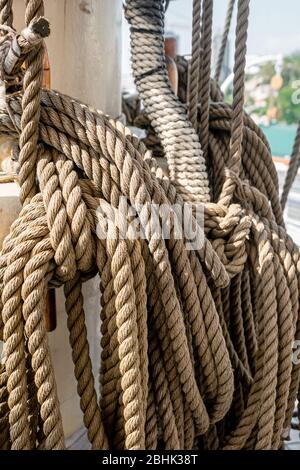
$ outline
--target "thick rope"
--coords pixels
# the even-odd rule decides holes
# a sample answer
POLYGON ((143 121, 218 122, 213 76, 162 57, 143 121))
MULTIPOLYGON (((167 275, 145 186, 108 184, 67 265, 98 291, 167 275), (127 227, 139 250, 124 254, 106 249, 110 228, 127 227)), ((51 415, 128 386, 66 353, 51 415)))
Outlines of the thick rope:
MULTIPOLYGON (((250 0, 238 0, 238 15, 236 32, 235 55, 233 91, 233 102, 232 107, 233 111, 230 146, 230 155, 228 171, 239 175, 241 159, 241 150, 243 134, 243 115, 245 72, 246 58, 247 42, 247 36, 249 12, 249 4, 250 0)), ((220 197, 220 202, 225 205, 229 204, 235 190, 235 179, 229 175, 222 189, 222 193, 220 197)))
MULTIPOLYGON (((110 194, 109 186, 106 185, 111 177, 112 176, 109 176, 111 170, 109 170, 110 167, 106 165, 106 158, 109 158, 110 164, 110 165, 114 165, 110 168, 119 168, 120 173, 115 173, 115 170, 112 174, 113 180, 112 178, 111 183, 112 181, 115 186, 116 184, 114 192, 119 187, 119 192, 122 186, 123 187, 125 191, 126 186, 121 182, 124 180, 125 176, 122 171, 121 173, 122 168, 124 168, 124 164, 122 162, 122 158, 119 162, 119 158, 121 157, 122 153, 117 152, 116 154, 115 152, 118 147, 119 146, 115 147, 119 141, 119 145, 123 146, 125 145, 129 146, 130 152, 134 152, 133 153, 137 159, 138 155, 138 150, 134 150, 135 147, 132 147, 132 145, 135 141, 136 140, 130 138, 130 136, 126 130, 128 137, 124 139, 125 133, 124 135, 122 129, 118 123, 117 127, 114 131, 111 122, 106 121, 104 117, 99 115, 91 114, 91 113, 87 108, 83 108, 76 105, 76 102, 74 102, 68 101, 68 99, 55 94, 44 93, 44 97, 45 97, 43 101, 44 105, 43 108, 45 112, 43 110, 42 116, 42 120, 46 118, 45 124, 41 126, 45 126, 46 127, 41 127, 41 134, 43 139, 45 138, 47 143, 49 144, 50 142, 56 146, 57 146, 57 150, 61 150, 62 149, 61 145, 63 145, 64 150, 67 157, 68 158, 75 158, 75 159, 82 169, 92 178, 95 183, 97 188, 102 188, 100 192, 104 191, 105 197, 106 197, 110 198, 108 200, 112 202, 112 200, 110 194), (98 134, 99 136, 103 135, 105 139, 108 139, 106 145, 104 146, 97 142, 94 137, 92 139, 92 135, 80 132, 78 130, 83 128, 81 127, 84 122, 87 127, 91 130, 88 132, 92 132, 92 130, 96 131, 96 135, 98 134), (93 156, 93 152, 99 152, 102 147, 103 150, 107 156, 99 160, 97 159, 93 159, 92 154, 93 156), (68 134, 67 141, 65 137, 62 141, 59 136, 62 131, 60 129, 62 124, 60 123, 64 122, 65 123, 63 127, 65 128, 65 132, 67 131, 66 137, 68 134), (89 157, 88 158, 88 154, 85 153, 85 145, 92 145, 90 152, 91 152, 91 156, 89 157), (59 122, 56 117, 56 113, 58 110, 58 112, 62 113, 60 117, 64 120, 62 121, 60 118, 59 122), (82 142, 77 142, 79 143, 75 144, 76 141, 78 141, 78 137, 74 137, 80 135, 81 135, 82 142), (69 144, 67 144, 68 140, 73 143, 72 144, 72 148, 71 146, 69 147, 70 151, 70 154, 68 148, 69 144), (111 140, 110 133, 113 132, 112 136, 113 135, 115 136, 113 140, 111 140), (89 163, 88 162, 94 161, 93 166, 89 163), (50 107, 55 104, 57 108, 50 107), (84 117, 86 112, 87 113, 86 118, 84 117), (94 120, 95 124, 93 125, 92 123, 94 120), (76 115, 76 122, 74 119, 76 115), (104 130, 100 132, 101 128, 104 130), (107 131, 105 133, 105 129, 106 127, 107 131), (50 122, 47 125, 46 122, 50 122), (54 126, 58 126, 58 128, 56 127, 52 127, 54 126), (108 175, 105 178, 104 175, 108 175), (54 132, 55 128, 57 130, 54 132), (122 165, 119 167, 120 163, 122 165), (75 124, 75 128, 73 127, 75 124), (114 177, 113 175, 114 173, 115 175, 114 177), (111 157, 108 156, 111 155, 111 157), (73 107, 73 112, 72 110, 73 107), (56 112, 55 109, 57 110, 56 112), (72 117, 73 114, 73 119, 72 117), (55 122, 56 124, 53 123, 55 122), (77 122, 78 124, 75 123, 77 122), (98 127, 98 132, 97 130, 98 127), (93 170, 91 169, 94 168, 93 170)), ((169 376, 169 379, 167 382, 171 388, 169 389, 171 394, 170 396, 171 400, 171 404, 173 402, 173 408, 175 405, 174 412, 177 408, 175 394, 173 401, 172 399, 173 394, 176 390, 176 388, 174 388, 174 392, 172 391, 174 386, 170 386, 172 382, 169 382, 169 380, 174 380, 175 376, 171 373, 172 369, 167 369, 167 376, 169 376), (173 379, 171 378, 174 377, 173 379)), ((207 220, 208 225, 206 225, 206 233, 210 233, 212 234, 215 229, 217 228, 219 221, 216 226, 215 223, 212 223, 215 217, 211 218, 213 213, 213 211, 207 220)), ((206 299, 208 300, 205 301, 205 305, 207 305, 207 311, 203 316, 203 320, 204 322, 204 318, 208 323, 208 325, 209 325, 211 321, 206 315, 210 314, 213 300, 206 299)), ((189 299, 191 294, 188 294, 189 290, 185 293, 186 289, 186 288, 190 289, 190 287, 183 284, 181 286, 179 285, 180 290, 182 299, 186 298, 189 299)), ((160 341, 164 342, 168 335, 168 331, 170 327, 172 332, 172 329, 171 324, 168 324, 166 331, 162 330, 162 331, 159 337, 160 337, 160 341)), ((132 185, 134 181, 134 185, 133 187, 143 187, 143 183, 141 186, 142 181, 139 176, 138 180, 136 179, 138 174, 139 173, 134 173, 134 178, 133 176, 132 185), (137 184, 136 181, 140 181, 137 184)), ((188 324, 194 324, 193 328, 195 328, 194 335, 195 335, 197 331, 197 335, 198 335, 203 327, 202 325, 202 321, 201 320, 199 324, 195 323, 190 323, 191 320, 189 320, 188 324)), ((207 388, 208 391, 211 386, 211 391, 215 390, 215 391, 212 396, 216 393, 216 389, 214 389, 215 386, 219 387, 220 385, 220 381, 218 381, 214 386, 212 381, 210 386, 209 386, 209 382, 207 382, 208 390, 207 388)), ((208 346, 213 344, 213 340, 216 336, 216 335, 212 330, 209 335, 210 338, 208 342, 208 346)), ((19 113, 21 110, 20 103, 19 105, 16 101, 11 103, 12 109, 19 109, 19 113)), ((199 345, 197 348, 200 346, 204 345, 203 341, 205 341, 205 335, 204 337, 200 336, 199 339, 199 344, 197 341, 194 346, 199 345)), ((129 436, 131 436, 131 432, 129 432, 128 437, 129 440, 127 446, 125 443, 124 445, 129 447, 134 446, 133 442, 129 436)), ((228 367, 222 366, 220 362, 220 365, 217 359, 217 365, 219 364, 220 369, 220 373, 224 372, 224 371, 228 370, 228 367)), ((153 176, 150 176, 150 173, 149 173, 147 185, 151 184, 152 185, 154 181, 153 176)), ((5 118, 5 114, 4 114, 2 119, 4 119, 4 122, 3 120, 5 126, 9 126, 9 117, 5 118)), ((161 296, 157 297, 160 301, 165 299, 165 294, 163 294, 164 290, 161 290, 161 296)), ((143 165, 142 162, 143 161, 138 158, 137 162, 134 165, 135 167, 138 161, 140 166, 142 163, 144 170, 142 171, 145 171, 147 167, 143 165)), ((91 196, 87 194, 84 198, 86 202, 90 204, 90 200, 91 196)), ((198 278, 200 279, 196 282, 199 286, 203 286, 203 283, 204 279, 198 278)), ((15 114, 15 122, 20 122, 20 114, 15 114)), ((216 360, 218 356, 218 355, 215 351, 212 356, 212 361, 216 360)), ((195 298, 195 300, 203 295, 202 290, 203 289, 201 289, 195 298)), ((116 329, 122 328, 122 323, 116 323, 114 328, 118 328, 116 329)), ((176 375, 179 371, 178 369, 177 369, 180 363, 175 361, 175 370, 177 370, 176 375)), ((158 282, 158 286, 161 286, 160 289, 162 288, 162 284, 161 283, 163 279, 160 275, 159 277, 160 281, 158 282)), ((170 188, 169 190, 167 185, 164 189, 168 191, 168 197, 171 197, 170 188)), ((220 410, 222 410, 221 416, 223 415, 225 410, 224 405, 220 406, 220 410)), ((163 325, 166 325, 166 323, 163 322, 158 325, 158 327, 161 331, 163 325)), ((127 402, 124 397, 124 413, 127 406, 127 402)), ((171 311, 169 307, 167 307, 168 303, 165 303, 165 307, 169 312, 170 315, 171 311)), ((227 244, 227 252, 229 256, 230 251, 229 249, 230 245, 230 244, 231 243, 227 244)), ((174 346, 172 346, 172 341, 175 341, 172 339, 171 342, 171 348, 173 352, 172 353, 174 356, 174 346)), ((199 358, 201 361, 206 359, 206 354, 204 354, 203 359, 201 359, 201 352, 199 358)), ((195 273, 200 271, 199 270, 200 266, 191 269, 195 269, 195 273)), ((175 257, 172 263, 175 262, 174 267, 179 263, 177 262, 175 257)), ((149 259, 145 260, 145 265, 149 265, 149 259)), ((187 314, 188 310, 188 306, 187 305, 184 309, 184 310, 187 314)), ((165 359, 170 361, 170 357, 173 357, 167 355, 165 359)), ((176 444, 170 442, 170 447, 176 446, 176 444)), ((171 288, 170 290, 169 288, 170 295, 175 290, 171 288)), ((116 297, 118 291, 117 286, 114 289, 116 293, 116 297)), ((228 227, 232 227, 232 222, 228 223, 228 227)), ((125 426, 127 413, 126 412, 126 417, 124 414, 125 421, 123 422, 125 426)), ((153 298, 152 294, 149 293, 149 299, 153 298)), ((126 194, 128 194, 128 197, 131 197, 129 192, 126 191, 126 194)), ((248 196, 246 197, 247 205, 249 200, 248 196)), ((175 269, 180 270, 181 270, 180 265, 175 269)), ((295 304, 293 308, 297 310, 297 305, 295 304)), ((142 400, 137 398, 137 400, 142 404, 142 400)), ((126 437, 126 429, 129 429, 125 427, 124 429, 125 435, 126 437)), ((119 267, 115 272, 116 275, 119 271, 119 267)), ((60 270, 56 270, 57 274, 58 276, 59 274, 60 270)), ((208 378, 211 376, 206 373, 206 377, 208 378)), ((157 191, 159 187, 158 188, 157 183, 155 186, 157 191)), ((226 342, 229 347, 229 344, 227 341, 229 341, 228 337, 226 342)), ((175 419, 176 414, 175 416, 174 414, 175 424, 177 421, 177 419, 175 419)), ((226 224, 222 230, 224 234, 224 230, 226 226, 226 224)), ((213 243, 216 247, 217 249, 218 244, 213 243)), ((177 278, 182 279, 182 275, 181 275, 177 278)), ((257 414, 257 418, 259 421, 259 414, 257 414)), ((182 388, 182 392, 180 392, 186 394, 182 388)), ((253 404, 252 408, 250 406, 250 410, 254 408, 253 404)), ((244 264, 241 264, 240 270, 243 266, 243 265, 244 264)), ((117 260, 121 259, 119 255, 117 260)), ((184 268, 182 272, 183 272, 187 269, 185 268, 184 268)), ((85 190, 85 188, 83 185, 82 189, 85 190)), ((258 195, 256 197, 257 202, 259 201, 257 197, 258 195)), ((235 241, 233 247, 237 242, 238 241, 235 241)), ((113 249, 112 254, 116 251, 113 249)), ((264 303, 264 308, 267 308, 265 304, 264 303)), ((116 331, 112 329, 112 334, 114 334, 113 331, 116 331)), ((169 277, 168 283, 170 283, 170 279, 169 277)), ((288 285, 290 285, 290 281, 288 281, 288 285)), ((198 308, 194 312, 199 311, 198 308)), ((188 356, 183 356, 188 358, 189 354, 188 352, 188 356)), ((179 384, 179 388, 183 386, 179 384)), ((190 402, 190 406, 192 406, 192 402, 190 402)), ((119 310, 121 306, 120 305, 117 311, 119 310)), ((219 233, 217 229, 216 234, 219 233)), ((175 248, 175 244, 174 247, 172 250, 176 249, 175 248)), ((229 265, 227 262, 228 268, 229 270, 229 265)), ((128 278, 128 276, 126 273, 126 278, 128 278)), ((222 329, 226 327, 223 325, 222 329)), ((171 337, 172 338, 174 333, 173 332, 171 337)), ((120 345, 124 342, 122 341, 121 341, 120 345)), ((251 415, 252 417, 251 419, 253 420, 253 415, 251 415)), ((181 329, 177 331, 182 331, 182 329, 181 329)), ((210 370, 214 371, 214 368, 210 370)), ((229 400, 229 406, 230 404, 230 398, 229 400)), ((138 144, 140 146, 137 141, 137 143, 134 145, 138 144)), ((209 330, 205 330, 207 331, 206 335, 209 330)), ((131 160, 128 160, 128 164, 129 162, 131 160)), ((52 225, 54 223, 51 223, 51 227, 52 225)), ((172 260, 173 256, 173 254, 171 258, 172 260)), ((171 296, 169 300, 170 303, 171 296)), ((179 346, 177 344, 176 348, 179 346)), ((140 429, 139 433, 141 431, 141 427, 140 429)), ((123 265, 126 266, 126 263, 123 265)), ((290 312, 290 309, 287 310, 290 312)), ((258 377, 257 381, 260 378, 258 377)), ((153 382, 156 384, 156 381, 153 382)), ((149 188, 150 190, 150 186, 148 186, 149 188)), ((173 253, 173 251, 169 253, 173 253)), ((174 251, 175 255, 176 251, 174 251)), ((263 258, 264 260, 264 257, 262 254, 263 258)), ((64 259, 66 258, 62 258, 62 260, 64 259)), ((257 295, 259 296, 259 292, 257 295)), ((161 312, 163 313, 163 309, 161 312)), ((261 341, 265 341, 263 340, 261 339, 261 341)), ((235 349, 233 349, 232 354, 234 350, 235 349)), ((250 360, 248 357, 248 361, 250 360)), ((207 364, 209 365, 209 361, 207 364)), ((248 367, 247 365, 246 363, 246 367, 248 367)), ((122 371, 120 371, 121 373, 122 375, 122 371)), ((166 427, 166 431, 167 433, 167 429, 166 427)), ((132 164, 134 161, 133 159, 132 164)), ((221 217, 220 222, 222 219, 221 217)), ((261 229, 259 230, 262 230, 262 226, 261 229)), ((168 434, 164 435, 167 436, 168 434)), ((163 183, 163 181, 160 182, 163 183)), ((297 315, 296 312, 295 315, 297 315)), ((192 321, 195 322, 195 320, 192 321)), ((120 149, 121 151, 121 146, 120 149)), ((224 164, 225 166, 225 161, 224 164)), ((195 319, 197 318, 196 316, 195 319)), ((206 378, 205 381, 207 380, 206 378)), ((179 427, 178 430, 180 429, 179 427)))
MULTIPOLYGON (((243 165, 241 169, 241 174, 244 175, 245 170, 250 172, 246 178, 250 178, 250 182, 254 177, 253 183, 260 188, 260 190, 265 194, 267 198, 273 200, 272 206, 274 207, 274 212, 276 218, 279 223, 282 223, 282 213, 279 202, 278 195, 278 190, 277 177, 274 168, 268 145, 265 147, 268 154, 267 157, 265 151, 261 145, 262 142, 264 147, 266 145, 265 138, 258 129, 255 129, 255 134, 246 127, 244 127, 243 134, 243 151, 241 152, 243 165), (261 150, 265 155, 262 166, 262 158, 256 158, 255 155, 256 150, 255 149, 257 145, 261 148, 261 150), (260 137, 258 139, 256 136, 254 141, 253 139, 256 134, 260 137), (266 186, 263 180, 268 181, 266 186), (253 162, 255 161, 254 165, 250 163, 253 162), (263 173, 264 177, 260 178, 263 173), (248 135, 250 139, 248 143, 248 135), (264 170, 264 165, 266 165, 264 170), (245 135, 246 132, 247 138, 245 135)), ((233 291, 233 300, 235 303, 233 307, 233 312, 235 315, 234 319, 235 323, 232 324, 233 319, 229 317, 227 319, 232 325, 230 329, 237 328, 234 338, 236 338, 238 342, 235 346, 243 357, 247 349, 245 341, 249 342, 249 351, 250 357, 254 358, 257 350, 254 331, 253 320, 251 322, 251 317, 256 309, 249 301, 249 289, 250 287, 246 277, 242 284, 237 284, 238 288, 237 290, 233 291), (236 303, 242 294, 239 293, 241 289, 244 289, 240 292, 244 292, 243 297, 247 292, 247 306, 246 310, 248 317, 245 326, 247 333, 243 341, 242 339, 243 329, 243 320, 241 324, 241 313, 239 305, 242 304, 236 303)), ((243 191, 248 190, 245 194, 246 197, 253 202, 255 201, 255 207, 261 211, 269 217, 273 217, 270 211, 267 201, 260 197, 258 198, 259 194, 255 191, 253 192, 254 188, 249 192, 250 188, 244 186, 243 191), (258 206, 258 201, 260 201, 258 206)), ((226 138, 226 148, 218 142, 212 134, 210 134, 210 140, 214 141, 216 145, 213 147, 215 155, 214 161, 219 163, 219 169, 218 171, 220 176, 224 177, 224 172, 225 166, 224 164, 220 166, 222 159, 222 154, 227 153, 228 151, 228 138, 226 138)), ((252 429, 257 428, 257 426, 253 420, 253 416, 248 415, 251 419, 251 427, 246 439, 249 437, 249 444, 245 443, 248 447, 252 445, 262 446, 262 448, 267 448, 271 445, 269 439, 267 444, 261 436, 259 439, 260 444, 255 444, 254 435, 251 435, 252 429)), ((265 418, 259 418, 259 414, 257 419, 264 419, 264 426, 272 427, 273 411, 264 410, 262 416, 265 418)), ((290 292, 294 292, 292 293, 294 299, 296 294, 295 285, 295 277, 292 276, 289 282, 291 283, 290 292)), ((225 128, 230 132, 230 124, 225 127, 223 122, 222 125, 220 120, 216 119, 216 121, 211 120, 210 124, 212 128, 212 122, 220 124, 220 129, 224 130, 225 128)), ((245 407, 245 400, 240 397, 236 403, 236 405, 245 407)), ((276 432, 276 437, 274 437, 272 445, 279 446, 278 442, 278 437, 281 433, 276 432), (277 441, 277 445, 273 443, 277 441)), ((246 361, 247 368, 251 366, 252 360, 247 359, 247 355, 242 361, 246 361)), ((236 104, 239 108, 239 113, 235 113, 237 114, 241 113, 242 107, 241 103, 238 99, 236 104)), ((249 119, 245 116, 242 118, 245 122, 246 126, 249 126, 249 119)), ((263 404, 266 409, 267 403, 271 403, 273 407, 273 399, 268 400, 263 404)), ((289 399, 289 401, 292 405, 288 405, 289 410, 292 410, 293 404, 293 399, 289 399)), ((241 66, 236 68, 236 74, 241 73, 242 68, 241 66)), ((293 385, 290 392, 295 398, 294 391, 295 389, 293 385)), ((281 414, 281 418, 274 418, 277 420, 281 420, 283 415, 278 410, 277 416, 281 414)), ((220 190, 222 186, 222 177, 216 188, 219 186, 220 190)), ((288 418, 290 411, 288 411, 286 419, 286 424, 290 420, 288 418)), ((293 307, 293 311, 297 312, 296 302, 293 307)), ((274 371, 274 366, 270 367, 270 373, 274 371)), ((291 345, 291 338, 288 341, 289 349, 291 345)), ((288 380, 289 373, 287 372, 285 381, 288 380)), ((228 155, 228 161, 230 162, 232 156, 228 155)), ((235 420, 238 415, 236 409, 235 414, 235 420)), ((241 59, 237 54, 237 62, 241 59)), ((277 290, 282 287, 277 284, 277 290)), ((213 446, 214 439, 209 445, 213 446)), ((289 309, 288 302, 285 308, 289 309)), ((240 416, 244 413, 242 408, 240 416)), ((277 317, 282 319, 282 314, 277 317)), ((286 368, 283 364, 282 371, 286 368)), ((241 133, 242 126, 240 126, 239 128, 241 133)), ((250 411, 255 409, 250 407, 250 411)), ((239 15, 241 15, 242 10, 241 9, 239 15)), ((212 90, 212 94, 216 92, 212 90)), ((213 174, 211 178, 215 178, 213 174)), ((277 270, 280 271, 280 266, 277 270)), ((252 296, 255 294, 252 291, 252 296)), ((234 360, 234 355, 231 359, 234 360)), ((234 91, 237 92, 238 88, 234 91)), ((219 192, 215 193, 219 195, 219 192)), ((283 383, 287 384, 286 381, 283 383)), ((212 436, 211 434, 209 440, 212 436)), ((145 142, 147 142, 146 138, 145 142)), ((283 385, 281 387, 282 390, 283 385)))
MULTIPOLYGON (((36 182, 37 143, 38 141, 38 126, 40 114, 40 98, 43 76, 43 68, 44 48, 41 42, 28 58, 26 71, 24 77, 24 93, 22 99, 22 108, 23 108, 20 139, 19 138, 20 153, 19 157, 20 167, 19 180, 21 189, 20 198, 23 204, 29 202, 37 191, 36 182)), ((25 22, 28 27, 34 19, 43 16, 44 12, 43 0, 26 0, 25 22)))
POLYGON ((163 35, 164 29, 164 0, 144 2, 144 0, 128 0, 126 7, 126 16, 131 28, 132 60, 133 71, 137 87, 145 106, 146 111, 164 146, 169 167, 170 178, 179 189, 183 195, 189 193, 196 201, 208 201, 208 184, 205 164, 197 135, 187 118, 185 109, 173 93, 169 84, 165 63, 163 35))
MULTIPOLYGON (((184 192, 185 199, 192 201, 188 224, 196 229, 195 241, 202 242, 193 251, 186 248, 191 236, 176 237, 178 221, 172 216, 168 222, 169 238, 154 231, 155 214, 149 210, 154 205, 171 209, 183 206, 182 188, 165 176, 145 146, 121 124, 64 95, 50 91, 41 92, 38 106, 41 111, 35 134, 29 139, 35 149, 29 158, 37 192, 23 207, 4 242, 0 258, 1 317, 4 324, 5 360, 0 376, 0 445, 6 448, 63 449, 63 435, 54 375, 43 317, 46 292, 49 286, 64 286, 71 348, 84 422, 92 448, 97 449, 250 449, 279 449, 291 417, 300 379, 300 367, 291 362, 293 341, 300 337, 299 304, 300 278, 300 254, 284 229, 275 170, 267 140, 243 110, 243 75, 249 0, 239 0, 233 109, 221 102, 218 88, 211 81, 207 155, 211 165, 210 170, 212 201, 203 203, 203 227, 195 216, 195 193, 184 192), (86 332, 81 283, 100 273, 102 350, 100 368, 100 400, 97 404, 86 332), (143 227, 143 237, 132 238, 115 217, 111 224, 99 209, 100 203, 112 211, 119 209, 121 196, 130 220, 134 217, 126 209, 135 210, 135 225, 143 227), (36 392, 31 390, 32 378, 29 371, 33 374, 36 392), (32 365, 28 372, 28 356, 32 365)), ((7 95, 7 106, 0 110, 0 131, 17 139, 24 130, 24 92, 7 95)), ((148 7, 134 9, 129 2, 127 11, 132 21, 150 19, 148 7)), ((204 4, 204 27, 211 29, 211 1, 204 4)), ((147 42, 153 38, 146 27, 147 42)), ((180 74, 187 77, 187 66, 180 74)), ((25 178, 24 187, 28 188, 29 178, 25 178)))

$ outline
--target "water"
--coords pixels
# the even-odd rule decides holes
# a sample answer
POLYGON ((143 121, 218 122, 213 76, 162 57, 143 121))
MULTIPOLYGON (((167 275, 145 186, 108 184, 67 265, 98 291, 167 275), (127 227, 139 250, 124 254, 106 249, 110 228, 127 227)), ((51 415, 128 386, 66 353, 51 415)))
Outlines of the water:
POLYGON ((267 138, 270 144, 273 156, 282 157, 288 156, 291 154, 296 133, 297 125, 289 125, 281 123, 273 124, 269 126, 260 126, 267 138))

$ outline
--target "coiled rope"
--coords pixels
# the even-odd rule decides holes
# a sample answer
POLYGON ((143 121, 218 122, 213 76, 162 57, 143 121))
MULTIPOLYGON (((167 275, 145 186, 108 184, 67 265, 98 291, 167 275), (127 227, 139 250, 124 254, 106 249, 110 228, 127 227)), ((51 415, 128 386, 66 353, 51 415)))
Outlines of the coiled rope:
MULTIPOLYGON (((210 87, 210 98, 207 159, 211 166, 208 180, 197 134, 187 119, 185 107, 173 94, 168 84, 162 54, 164 1, 128 0, 125 14, 130 21, 135 77, 149 118, 164 147, 170 170, 170 178, 164 175, 143 143, 121 124, 60 93, 40 89, 42 37, 33 53, 28 56, 22 91, 6 95, 6 105, 0 109, 0 131, 20 140, 20 179, 23 208, 3 244, 0 260, 0 283, 5 359, 0 377, 0 441, 2 449, 61 449, 65 445, 53 370, 43 315, 48 286, 64 285, 71 348, 84 422, 93 449, 193 449, 279 449, 283 431, 288 427, 299 386, 299 366, 291 361, 293 340, 300 337, 299 307, 300 271, 299 252, 283 227, 276 175, 268 145, 263 135, 243 112, 243 76, 249 7, 249 0, 239 0, 233 108, 223 104, 214 82, 210 87), (86 332, 81 284, 98 272, 100 276, 101 320, 100 402, 95 390, 86 332), (170 236, 166 239, 153 231, 154 216, 150 204, 183 207, 185 199, 204 211, 204 233, 194 213, 190 214, 189 223, 202 243, 193 250, 186 249, 190 237, 176 238, 176 218, 169 221, 170 236), (118 210, 121 196, 135 212, 144 229, 144 237, 134 239, 124 235, 118 224, 107 224, 98 209, 101 201, 118 210), (107 231, 107 237, 99 237, 99 228, 107 231), (208 202, 208 187, 215 202, 208 202), (189 164, 197 174, 193 180, 189 164)), ((26 14, 31 30, 42 10, 42 2, 28 0, 26 14)), ((202 11, 211 12, 212 2, 208 1, 202 11)))

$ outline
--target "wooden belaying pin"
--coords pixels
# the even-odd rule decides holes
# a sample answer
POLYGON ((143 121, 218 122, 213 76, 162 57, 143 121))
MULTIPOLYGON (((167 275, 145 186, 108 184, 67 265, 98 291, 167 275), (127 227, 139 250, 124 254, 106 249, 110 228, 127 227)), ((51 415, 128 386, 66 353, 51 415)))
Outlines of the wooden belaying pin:
POLYGON ((178 73, 177 66, 175 62, 176 54, 176 38, 172 37, 170 37, 165 39, 165 45, 166 65, 169 79, 171 87, 176 96, 178 92, 178 73))
POLYGON ((166 64, 169 80, 171 87, 176 96, 178 92, 178 72, 177 67, 175 62, 172 58, 167 55, 166 56, 166 64))
POLYGON ((46 48, 45 48, 43 64, 43 88, 50 89, 51 87, 51 75, 49 58, 48 53, 46 48))
MULTIPOLYGON (((51 331, 55 330, 57 324, 56 317, 56 300, 55 289, 49 289, 47 295, 46 300, 45 319, 45 323, 47 332, 51 332, 51 331)), ((51 84, 51 75, 49 59, 48 53, 46 49, 45 49, 43 65, 43 87, 50 90, 51 84)))
POLYGON ((165 38, 165 54, 172 58, 174 60, 176 59, 177 53, 177 40, 175 36, 174 35, 170 35, 165 38))

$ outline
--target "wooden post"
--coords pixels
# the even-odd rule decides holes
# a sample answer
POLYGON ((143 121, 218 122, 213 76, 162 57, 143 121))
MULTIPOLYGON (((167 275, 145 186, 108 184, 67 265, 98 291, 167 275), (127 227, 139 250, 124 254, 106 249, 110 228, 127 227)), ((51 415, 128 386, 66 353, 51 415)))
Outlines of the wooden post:
MULTIPOLYGON (((121 104, 120 82, 121 76, 121 36, 122 0, 44 0, 45 6, 45 15, 50 23, 51 32, 46 41, 51 69, 51 83, 53 88, 61 92, 77 98, 85 103, 97 108, 114 117, 119 116, 121 104)), ((15 10, 15 25, 19 31, 24 27, 24 0, 14 0, 15 10)))

